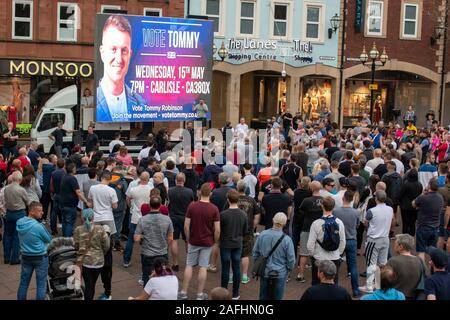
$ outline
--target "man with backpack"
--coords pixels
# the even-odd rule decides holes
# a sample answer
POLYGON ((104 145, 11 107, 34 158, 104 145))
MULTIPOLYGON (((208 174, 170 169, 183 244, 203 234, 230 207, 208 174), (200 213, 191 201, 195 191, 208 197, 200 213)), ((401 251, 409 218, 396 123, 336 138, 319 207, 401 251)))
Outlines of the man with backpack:
MULTIPOLYGON (((320 283, 318 276, 317 266, 315 263, 316 260, 331 260, 336 266, 337 270, 339 270, 341 256, 345 250, 346 240, 345 228, 343 222, 339 219, 333 216, 333 211, 335 204, 334 198, 327 197, 323 199, 322 204, 323 214, 321 218, 314 221, 311 226, 307 244, 307 248, 312 258, 312 286, 320 283)), ((335 283, 338 284, 338 271, 336 274, 335 283)))
POLYGON ((368 210, 365 216, 365 224, 368 226, 367 237, 365 248, 365 254, 367 266, 367 277, 365 286, 359 287, 359 291, 370 293, 373 293, 375 274, 377 266, 386 264, 388 256, 389 244, 389 232, 392 226, 395 222, 392 207, 386 206, 386 200, 387 196, 385 191, 379 190, 374 193, 374 197, 376 202, 376 206, 368 210))
POLYGON ((169 188, 175 187, 176 183, 176 176, 178 172, 175 166, 175 162, 171 159, 168 159, 166 163, 166 169, 163 174, 166 179, 167 177, 169 188))

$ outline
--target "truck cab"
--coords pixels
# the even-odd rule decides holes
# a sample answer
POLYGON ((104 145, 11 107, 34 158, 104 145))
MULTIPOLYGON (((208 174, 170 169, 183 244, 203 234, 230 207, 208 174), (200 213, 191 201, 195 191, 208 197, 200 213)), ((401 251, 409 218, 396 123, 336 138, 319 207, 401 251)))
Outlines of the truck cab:
MULTIPOLYGON (((61 90, 54 94, 45 104, 37 116, 31 130, 31 140, 36 142, 44 147, 44 152, 50 153, 55 142, 48 137, 57 127, 58 122, 61 121, 64 123, 63 128, 67 130, 69 129, 74 130, 75 122, 74 116, 72 108, 78 105, 77 92, 77 87, 74 84, 61 90)), ((68 144, 72 143, 73 138, 72 133, 68 133, 63 141, 68 144)))
MULTIPOLYGON (((80 107, 80 100, 77 85, 71 85, 55 93, 45 104, 37 116, 35 121, 31 130, 31 141, 35 141, 44 148, 44 153, 52 153, 53 149, 54 141, 49 138, 49 135, 57 128, 57 124, 60 120, 64 123, 63 128, 67 130, 73 130, 78 133, 83 141, 89 126, 95 126, 95 131, 102 142, 109 143, 112 139, 115 132, 122 132, 122 136, 129 138, 130 128, 130 123, 95 123, 95 107, 80 107)), ((68 133, 64 139, 64 143, 70 150, 73 144, 73 133, 68 133)), ((109 148, 101 147, 102 152, 109 148)))

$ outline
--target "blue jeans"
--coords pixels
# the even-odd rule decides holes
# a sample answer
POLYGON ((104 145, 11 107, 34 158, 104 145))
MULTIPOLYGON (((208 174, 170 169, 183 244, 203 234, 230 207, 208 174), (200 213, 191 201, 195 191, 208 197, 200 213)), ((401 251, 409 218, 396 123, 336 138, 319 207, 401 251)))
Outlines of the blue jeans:
POLYGON ((62 221, 62 215, 61 210, 60 199, 59 195, 55 195, 53 200, 53 204, 51 213, 50 218, 50 224, 52 233, 56 233, 57 231, 57 223, 58 217, 61 223, 62 221))
POLYGON ((22 256, 22 262, 21 269, 20 282, 17 294, 17 300, 27 300, 27 292, 32 276, 34 270, 36 274, 36 282, 37 286, 36 295, 36 300, 44 300, 45 298, 47 286, 48 262, 48 256, 40 256, 36 257, 30 256, 22 256))
POLYGON ((63 237, 72 237, 73 235, 73 231, 75 226, 77 215, 77 211, 76 207, 63 207, 62 210, 62 229, 63 237))
POLYGON ((239 297, 240 276, 241 278, 240 269, 240 264, 241 258, 242 248, 228 249, 230 248, 220 248, 221 262, 222 267, 221 276, 221 285, 224 289, 228 287, 230 268, 230 260, 231 262, 232 269, 233 275, 233 297, 239 297))
POLYGON ((134 240, 134 236, 137 224, 130 223, 129 229, 129 233, 127 242, 126 247, 124 251, 123 259, 124 263, 129 263, 131 259, 133 250, 134 240))
POLYGON ((117 211, 119 212, 113 211, 113 213, 115 226, 117 231, 113 236, 114 242, 112 245, 120 245, 120 240, 121 232, 125 215, 125 211, 124 210, 122 211, 117 211))
POLYGON ((270 288, 269 283, 274 280, 272 280, 267 277, 260 278, 260 289, 259 300, 282 300, 283 298, 286 282, 287 275, 276 279, 276 283, 275 284, 273 297, 271 297, 270 288))
POLYGON ((4 259, 5 263, 20 263, 20 245, 19 240, 18 233, 16 229, 16 223, 20 218, 24 217, 26 213, 24 209, 22 210, 13 211, 7 210, 6 215, 4 219, 5 223, 4 237, 3 241, 4 251, 4 259))
POLYGON ((426 249, 430 246, 436 247, 438 238, 439 229, 438 227, 436 228, 428 226, 421 226, 417 228, 416 233, 416 252, 426 252, 426 249))
POLYGON ((346 244, 345 251, 348 269, 348 272, 352 273, 351 274, 351 282, 353 293, 358 293, 358 277, 359 277, 357 265, 357 240, 353 239, 350 240, 346 240, 346 244))

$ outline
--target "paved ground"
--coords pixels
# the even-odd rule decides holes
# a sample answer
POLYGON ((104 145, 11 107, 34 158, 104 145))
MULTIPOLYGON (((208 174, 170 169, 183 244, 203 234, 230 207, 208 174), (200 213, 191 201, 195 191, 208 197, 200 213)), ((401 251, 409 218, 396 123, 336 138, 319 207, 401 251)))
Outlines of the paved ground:
MULTIPOLYGON (((137 283, 141 272, 140 261, 140 248, 138 244, 135 244, 131 265, 127 268, 122 267, 122 254, 118 252, 113 252, 113 272, 112 295, 114 300, 121 299, 127 299, 129 295, 136 296, 141 292, 142 287, 137 283)), ((15 300, 20 276, 20 265, 16 265, 12 266, 3 264, 3 259, 1 259, 0 266, 0 300, 15 300)), ((306 283, 299 283, 295 280, 296 272, 292 271, 292 279, 287 285, 284 299, 289 300, 299 299, 305 290, 310 286, 311 280, 311 269, 307 269, 305 276, 306 278, 306 283)), ((241 286, 241 299, 252 300, 258 299, 259 291, 259 282, 253 280, 249 283, 241 286)), ((209 273, 204 291, 208 292, 215 287, 220 286, 220 265, 217 273, 209 273)), ((345 262, 340 269, 340 285, 344 286, 351 294, 350 278, 347 277, 347 270, 345 262)), ((184 244, 180 242, 180 253, 182 256, 180 260, 180 271, 177 275, 180 281, 180 287, 182 282, 185 258, 184 251, 184 244)), ((196 290, 196 272, 194 269, 194 274, 188 294, 190 298, 195 298, 196 290)), ((35 299, 35 278, 33 277, 28 294, 29 299, 35 299)), ((364 271, 365 265, 364 257, 358 257, 358 267, 360 272, 364 271)), ((103 292, 102 284, 100 278, 97 283, 96 296, 103 292)), ((3 257, 3 245, 0 249, 0 256, 3 257)), ((365 278, 360 278, 360 285, 363 285, 365 278)), ((125 241, 122 245, 125 246, 125 241)))

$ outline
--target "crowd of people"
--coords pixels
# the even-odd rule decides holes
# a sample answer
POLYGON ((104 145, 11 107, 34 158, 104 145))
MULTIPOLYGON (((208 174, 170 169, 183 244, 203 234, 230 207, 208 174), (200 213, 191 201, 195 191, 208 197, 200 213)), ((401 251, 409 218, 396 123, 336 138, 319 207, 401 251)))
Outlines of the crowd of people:
MULTIPOLYGON (((123 268, 128 268, 132 262, 133 251, 139 247, 142 269, 142 294, 128 299, 189 299, 188 290, 194 271, 198 267, 196 299, 240 299, 240 293, 250 281, 260 281, 259 299, 283 299, 286 283, 293 277, 301 285, 306 282, 306 273, 311 272, 311 285, 300 298, 304 300, 348 300, 359 297, 363 300, 450 300, 450 275, 448 271, 448 254, 450 247, 450 132, 435 120, 422 129, 415 127, 416 117, 408 115, 404 126, 394 122, 373 124, 366 115, 357 127, 339 130, 330 120, 330 112, 325 112, 317 122, 302 119, 301 114, 283 114, 270 120, 265 133, 267 152, 261 156, 257 146, 250 144, 255 135, 243 119, 235 126, 228 122, 222 129, 223 137, 210 137, 204 148, 211 156, 202 161, 193 135, 190 145, 196 149, 188 152, 175 151, 165 129, 149 137, 136 159, 131 157, 118 132, 109 145, 109 154, 98 150, 100 144, 93 127, 89 129, 86 149, 77 145, 67 154, 60 143, 65 132, 61 123, 52 135, 57 143, 54 154, 43 154, 36 143, 19 146, 16 137, 9 140, 0 157, 0 212, 3 218, 3 251, 5 264, 21 264, 21 277, 17 297, 24 300, 34 270, 37 281, 36 299, 45 299, 48 262, 46 247, 53 237, 71 237, 75 243, 84 286, 84 299, 94 299, 96 284, 100 276, 105 290, 97 299, 112 300, 113 250, 121 254, 123 268), (207 294, 205 284, 208 272, 221 272, 220 287, 207 294), (351 293, 339 285, 339 270, 344 268, 351 281, 351 293), (358 256, 365 256, 365 272, 359 273, 358 256), (180 247, 186 250, 185 264, 181 260, 180 247), (227 135, 234 138, 230 141, 222 141, 227 135)), ((188 122, 188 132, 193 133, 193 124, 188 122)), ((11 137, 12 127, 3 137, 11 137)))

